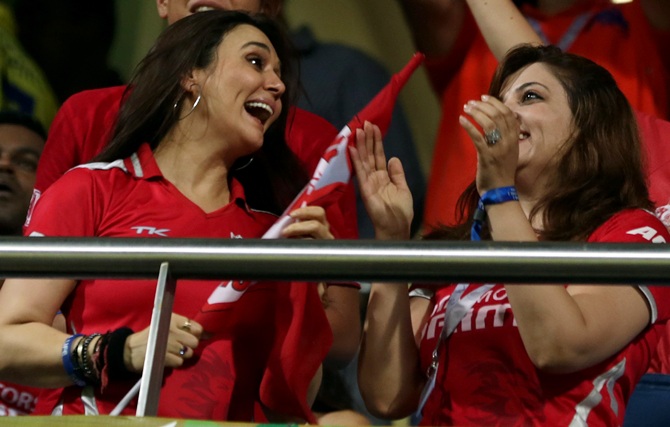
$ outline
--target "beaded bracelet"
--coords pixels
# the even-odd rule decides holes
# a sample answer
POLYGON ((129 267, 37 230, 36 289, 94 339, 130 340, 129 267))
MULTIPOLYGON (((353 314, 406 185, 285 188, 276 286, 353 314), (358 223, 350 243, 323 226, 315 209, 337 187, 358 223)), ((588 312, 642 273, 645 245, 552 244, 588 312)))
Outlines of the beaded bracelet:
POLYGON ((65 341, 62 347, 62 351, 61 353, 63 365, 66 372, 75 385, 82 387, 86 386, 86 380, 82 376, 80 372, 75 367, 73 363, 72 356, 72 344, 75 339, 83 337, 83 334, 76 334, 68 337, 65 341))
POLYGON ((486 218, 486 213, 485 206, 519 200, 515 186, 506 186, 486 191, 481 197, 474 215, 471 231, 471 240, 476 241, 481 240, 480 234, 483 227, 483 223, 486 218))
POLYGON ((94 362, 93 364, 89 355, 88 348, 90 344, 96 337, 100 337, 102 335, 99 333, 95 333, 88 336, 84 339, 82 339, 83 343, 83 350, 81 356, 81 366, 83 370, 83 375, 89 383, 95 384, 99 383, 99 375, 94 371, 95 367, 94 362))

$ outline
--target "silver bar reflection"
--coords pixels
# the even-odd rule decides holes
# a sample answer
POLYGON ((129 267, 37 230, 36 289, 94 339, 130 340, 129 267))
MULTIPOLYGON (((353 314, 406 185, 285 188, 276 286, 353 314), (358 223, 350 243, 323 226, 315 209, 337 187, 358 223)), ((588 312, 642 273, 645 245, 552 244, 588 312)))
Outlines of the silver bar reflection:
POLYGON ((416 241, 390 242, 359 240, 318 241, 308 240, 122 238, 0 238, 0 277, 155 278, 162 262, 168 262, 174 279, 273 279, 351 281, 367 281, 376 280, 406 282, 500 281, 508 283, 639 283, 670 284, 670 248, 662 244, 609 244, 416 241))

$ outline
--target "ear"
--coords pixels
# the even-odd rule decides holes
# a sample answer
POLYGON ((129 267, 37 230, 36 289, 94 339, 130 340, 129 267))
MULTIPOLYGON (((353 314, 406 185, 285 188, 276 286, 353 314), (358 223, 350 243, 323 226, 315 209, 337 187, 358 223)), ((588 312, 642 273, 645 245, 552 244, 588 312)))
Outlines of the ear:
POLYGON ((200 85, 200 81, 197 77, 195 73, 192 71, 182 77, 180 84, 183 90, 188 93, 194 93, 194 87, 200 85))
POLYGON ((156 0, 156 2, 158 14, 162 19, 166 19, 168 14, 168 6, 169 0, 156 0))

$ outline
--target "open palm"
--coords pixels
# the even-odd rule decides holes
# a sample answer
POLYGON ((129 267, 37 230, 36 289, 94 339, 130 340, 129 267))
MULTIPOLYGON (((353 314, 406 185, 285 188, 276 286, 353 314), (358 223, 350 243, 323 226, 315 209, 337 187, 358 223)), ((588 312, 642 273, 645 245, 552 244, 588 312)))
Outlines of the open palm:
POLYGON ((403 168, 399 159, 393 157, 387 164, 382 142, 381 132, 376 125, 366 122, 363 129, 356 130, 356 147, 350 149, 352 160, 359 184, 360 194, 374 227, 376 237, 380 239, 408 239, 410 235, 410 227, 413 216, 412 196, 407 184, 403 168))

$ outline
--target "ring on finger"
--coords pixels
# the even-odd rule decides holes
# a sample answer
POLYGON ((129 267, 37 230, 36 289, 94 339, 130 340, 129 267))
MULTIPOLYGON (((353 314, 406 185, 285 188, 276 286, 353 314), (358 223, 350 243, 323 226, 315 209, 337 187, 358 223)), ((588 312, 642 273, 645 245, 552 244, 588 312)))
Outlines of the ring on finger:
POLYGON ((183 344, 179 350, 179 354, 181 357, 185 356, 186 352, 188 351, 188 347, 187 347, 184 345, 183 344))
POLYGON ((191 332, 191 328, 192 324, 190 319, 186 319, 186 320, 182 326, 180 326, 180 329, 191 332))
POLYGON ((502 138, 502 134, 498 128, 494 128, 494 129, 485 133, 485 139, 488 145, 494 145, 499 142, 502 138))

